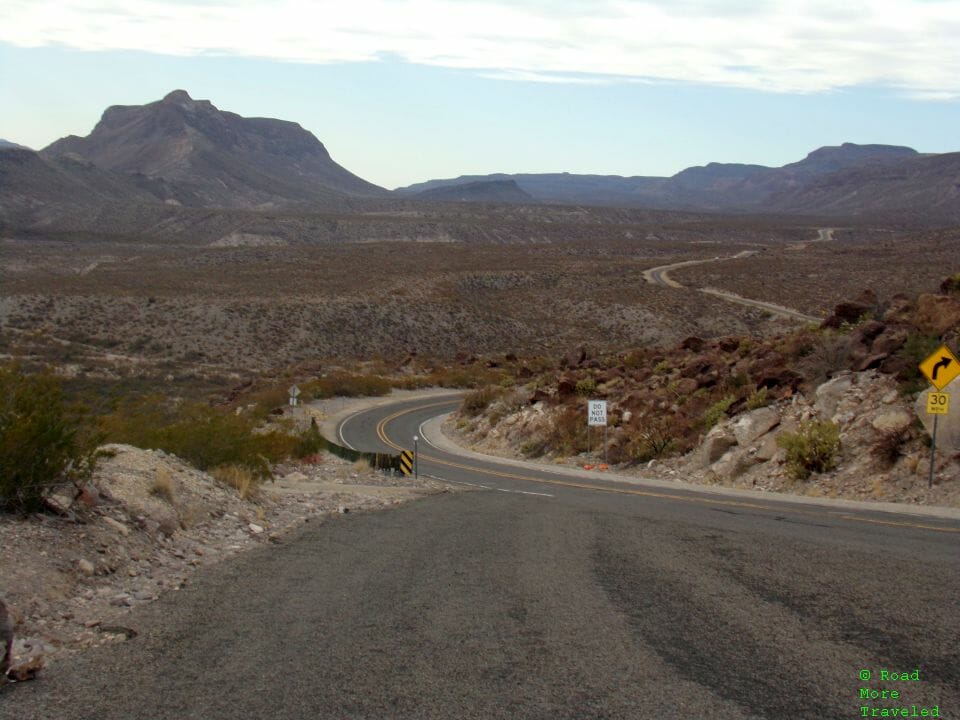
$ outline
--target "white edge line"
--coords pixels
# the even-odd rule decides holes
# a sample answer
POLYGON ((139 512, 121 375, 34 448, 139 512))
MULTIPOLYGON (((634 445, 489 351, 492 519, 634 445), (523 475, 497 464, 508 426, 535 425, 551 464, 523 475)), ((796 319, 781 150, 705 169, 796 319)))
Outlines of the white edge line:
POLYGON ((356 448, 349 443, 343 436, 343 427, 352 419, 363 412, 365 411, 362 410, 349 415, 343 420, 340 423, 337 428, 337 436, 342 444, 349 449, 356 451, 356 448))
MULTIPOLYGON (((507 493, 520 494, 553 498, 555 495, 548 493, 506 489, 497 487, 460 481, 456 481, 432 475, 427 475, 427 477, 440 481, 498 491, 507 493)), ((423 426, 431 420, 426 420, 418 426, 418 435, 423 442, 433 448, 442 452, 442 449, 433 444, 424 435, 423 426)))

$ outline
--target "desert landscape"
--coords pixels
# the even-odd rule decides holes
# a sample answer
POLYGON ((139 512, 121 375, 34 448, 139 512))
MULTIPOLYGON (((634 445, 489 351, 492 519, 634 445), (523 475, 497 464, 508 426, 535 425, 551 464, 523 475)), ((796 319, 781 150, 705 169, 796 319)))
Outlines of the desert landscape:
POLYGON ((65 137, 38 152, 8 143, 0 147, 0 380, 13 411, 4 420, 6 461, 0 520, 0 569, 18 634, 9 679, 31 680, 46 661, 137 636, 124 620, 127 610, 181 589, 201 569, 252 548, 278 544, 306 522, 331 523, 352 510, 382 509, 464 488, 439 479, 386 476, 329 429, 323 439, 316 424, 329 419, 333 400, 443 387, 465 391, 462 407, 442 424, 447 441, 489 455, 547 466, 616 472, 623 482, 642 480, 952 511, 960 506, 960 434, 950 425, 928 478, 930 432, 920 407, 925 384, 916 364, 942 344, 956 349, 960 320, 959 154, 923 155, 904 147, 851 144, 822 148, 783 168, 713 163, 663 178, 545 174, 466 176, 387 191, 338 166, 318 139, 294 122, 237 116, 180 90, 145 106, 111 106, 88 137, 65 137), (609 407, 610 426, 601 443, 582 422, 585 402, 600 399, 609 407), (56 471, 41 477, 33 461, 48 430, 61 438, 56 471), (291 384, 305 407, 288 407, 291 384))

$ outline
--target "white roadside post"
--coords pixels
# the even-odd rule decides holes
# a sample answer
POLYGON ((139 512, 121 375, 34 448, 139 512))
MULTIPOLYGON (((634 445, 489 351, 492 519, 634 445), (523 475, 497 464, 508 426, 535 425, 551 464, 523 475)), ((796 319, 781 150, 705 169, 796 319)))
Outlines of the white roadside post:
POLYGON ((293 384, 288 390, 289 394, 289 405, 295 408, 298 404, 298 398, 301 392, 297 385, 293 384))
POLYGON ((414 471, 415 479, 419 479, 418 468, 418 443, 419 437, 415 435, 413 438, 414 446, 414 471))
POLYGON ((607 454, 606 443, 607 437, 606 433, 607 423, 607 402, 604 400, 590 400, 588 403, 588 427, 601 426, 604 428, 603 441, 603 446, 604 464, 607 464, 607 454))

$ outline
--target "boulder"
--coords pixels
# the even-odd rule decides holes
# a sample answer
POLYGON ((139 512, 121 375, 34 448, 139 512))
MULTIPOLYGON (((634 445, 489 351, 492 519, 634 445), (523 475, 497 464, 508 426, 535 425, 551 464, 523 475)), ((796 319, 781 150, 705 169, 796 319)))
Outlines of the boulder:
POLYGON ((926 413, 927 392, 920 392, 915 404, 915 410, 928 434, 932 434, 934 417, 938 418, 938 424, 936 441, 938 453, 946 455, 960 452, 960 399, 960 378, 956 378, 944 388, 943 392, 951 393, 953 399, 949 407, 949 413, 945 415, 934 416, 926 413))
POLYGON ((775 409, 768 407, 762 407, 742 415, 733 424, 733 432, 738 444, 742 447, 746 447, 769 431, 780 423, 779 413, 775 409))
POLYGON ((722 426, 716 426, 709 431, 700 448, 701 463, 704 467, 711 466, 716 462, 731 448, 737 444, 736 437, 728 430, 722 426))
POLYGON ((778 454, 779 446, 777 443, 775 434, 771 433, 762 438, 754 457, 759 461, 764 462, 772 460, 778 454))
POLYGON ((740 476, 756 463, 755 458, 746 451, 741 449, 730 449, 716 462, 711 466, 711 470, 722 480, 732 480, 740 476))
POLYGON ((871 311, 875 305, 865 303, 853 302, 844 302, 835 306, 833 314, 824 321, 822 326, 835 329, 840 327, 845 323, 852 325, 858 322, 863 315, 871 311))
POLYGON ((884 408, 879 412, 870 420, 870 424, 878 431, 883 432, 899 433, 904 431, 909 428, 913 421, 913 416, 904 410, 899 408, 884 408))
POLYGON ((908 335, 906 330, 902 328, 893 328, 887 327, 882 333, 873 340, 871 347, 872 353, 884 353, 888 355, 893 353, 900 349, 905 343, 908 335))
POLYGON ((828 381, 819 386, 815 392, 815 407, 820 414, 825 418, 829 419, 835 414, 840 400, 845 393, 852 387, 853 382, 851 375, 844 375, 828 381))
POLYGON ((886 322, 910 322, 913 312, 911 300, 906 294, 898 293, 892 297, 882 318, 886 322))
POLYGON ((914 322, 921 331, 932 334, 941 335, 960 324, 960 297, 924 294, 918 297, 914 322))
POLYGON ((703 348, 705 343, 700 337, 690 336, 683 340, 680 344, 681 349, 699 353, 703 348))

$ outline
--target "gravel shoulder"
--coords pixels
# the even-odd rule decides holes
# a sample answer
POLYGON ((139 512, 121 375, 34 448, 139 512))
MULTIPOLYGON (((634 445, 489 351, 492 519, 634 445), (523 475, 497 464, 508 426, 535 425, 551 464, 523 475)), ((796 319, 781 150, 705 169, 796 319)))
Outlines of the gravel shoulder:
MULTIPOLYGON (((24 663, 40 657, 49 665, 79 650, 126 641, 136 634, 126 619, 131 610, 181 590, 206 569, 239 554, 280 542, 288 533, 308 523, 347 513, 394 508, 413 500, 450 491, 455 487, 427 478, 392 477, 323 453, 310 463, 290 463, 275 467, 275 481, 263 483, 250 497, 242 500, 237 492, 167 453, 119 445, 106 447, 114 455, 101 461, 89 492, 74 503, 68 516, 34 515, 25 518, 0 514, 0 597, 8 603, 16 625, 14 663, 24 663)), ((355 401, 324 401, 318 412, 349 413, 370 405, 371 399, 355 401)))

